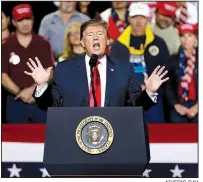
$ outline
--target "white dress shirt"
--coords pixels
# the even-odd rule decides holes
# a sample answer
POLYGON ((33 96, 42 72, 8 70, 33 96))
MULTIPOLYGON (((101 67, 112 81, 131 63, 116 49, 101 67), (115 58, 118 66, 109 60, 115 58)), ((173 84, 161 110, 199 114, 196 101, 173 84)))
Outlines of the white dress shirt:
MULTIPOLYGON (((107 59, 106 55, 99 59, 100 63, 98 66, 99 73, 100 73, 101 91, 101 107, 104 107, 105 98, 106 88, 106 75, 107 59)), ((88 85, 89 87, 89 91, 90 93, 90 89, 91 75, 89 63, 90 58, 86 53, 85 57, 85 61, 87 74, 88 85)), ((35 93, 35 97, 40 97, 44 92, 47 88, 48 87, 48 83, 42 86, 41 87, 37 86, 35 93)), ((156 103, 157 101, 157 93, 151 93, 147 91, 147 93, 152 100, 152 101, 156 103)))
MULTIPOLYGON (((100 59, 99 60, 100 64, 98 64, 98 70, 100 75, 101 91, 101 107, 104 107, 105 98, 106 86, 106 72, 107 60, 106 56, 104 56, 100 59)), ((91 80, 91 75, 89 63, 90 58, 86 53, 85 60, 87 75, 87 77, 89 89, 89 93, 90 92, 91 80)))

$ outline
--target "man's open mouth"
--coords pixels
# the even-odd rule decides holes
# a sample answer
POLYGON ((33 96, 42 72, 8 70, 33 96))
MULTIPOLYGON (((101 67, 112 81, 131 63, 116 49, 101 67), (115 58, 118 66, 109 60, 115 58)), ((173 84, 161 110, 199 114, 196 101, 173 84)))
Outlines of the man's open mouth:
POLYGON ((98 51, 100 48, 100 44, 98 43, 94 43, 93 45, 93 49, 96 51, 98 51))
POLYGON ((94 42, 93 47, 100 47, 100 44, 99 43, 95 43, 94 42))

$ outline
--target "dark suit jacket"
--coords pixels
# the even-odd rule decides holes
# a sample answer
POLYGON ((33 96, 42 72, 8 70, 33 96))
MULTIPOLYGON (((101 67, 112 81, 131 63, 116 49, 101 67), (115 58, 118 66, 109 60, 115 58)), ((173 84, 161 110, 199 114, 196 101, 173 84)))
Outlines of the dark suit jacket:
MULTIPOLYGON (((169 82, 170 86, 171 87, 166 90, 167 101, 168 100, 171 107, 172 107, 176 104, 179 103, 179 95, 178 90, 180 83, 180 71, 179 67, 180 59, 179 61, 180 53, 179 51, 176 55, 172 55, 171 58, 171 66, 169 70, 169 74, 170 80, 169 82)), ((196 100, 198 100, 198 49, 196 49, 196 59, 194 71, 195 81, 196 96, 197 96, 196 100)))
MULTIPOLYGON (((35 97, 36 102, 40 108, 45 109, 48 107, 89 107, 89 93, 87 77, 85 61, 85 55, 79 57, 64 61, 58 64, 55 69, 53 79, 50 83, 46 91, 39 98, 35 97)), ((148 95, 145 90, 141 92, 141 88, 136 79, 134 71, 131 63, 127 62, 120 62, 116 63, 107 56, 107 75, 106 86, 105 103, 105 107, 111 107, 134 106, 143 106, 146 111, 155 104, 148 95)))

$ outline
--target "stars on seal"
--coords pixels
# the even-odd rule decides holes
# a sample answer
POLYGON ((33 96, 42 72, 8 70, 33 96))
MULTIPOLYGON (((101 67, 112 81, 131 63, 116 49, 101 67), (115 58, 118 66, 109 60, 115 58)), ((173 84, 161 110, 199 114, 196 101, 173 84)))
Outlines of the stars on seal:
POLYGON ((108 150, 111 145, 113 141, 114 135, 113 129, 110 123, 105 119, 99 116, 92 116, 85 118, 78 124, 75 137, 78 145, 84 152, 91 154, 98 154, 102 153, 107 150, 108 150))

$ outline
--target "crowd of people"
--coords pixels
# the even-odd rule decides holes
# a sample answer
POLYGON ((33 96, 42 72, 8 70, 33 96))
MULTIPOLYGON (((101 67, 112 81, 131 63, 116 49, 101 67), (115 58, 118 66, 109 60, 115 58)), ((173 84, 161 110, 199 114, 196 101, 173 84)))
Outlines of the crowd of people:
POLYGON ((158 65, 166 66, 170 80, 161 86, 158 91, 159 97, 158 103, 145 113, 148 123, 179 122, 198 122, 198 6, 190 2, 124 2, 116 1, 111 3, 111 7, 102 12, 96 12, 90 2, 54 2, 58 10, 45 16, 41 21, 38 33, 33 31, 34 15, 32 8, 29 4, 19 4, 12 9, 12 17, 9 17, 7 13, 2 11, 2 94, 3 122, 12 123, 46 123, 46 111, 39 107, 35 102, 33 95, 36 85, 33 79, 24 73, 30 65, 27 62, 29 58, 39 58, 44 68, 49 69, 56 66, 61 62, 67 61, 71 58, 83 55, 86 52, 80 42, 81 33, 80 30, 81 25, 91 19, 102 20, 108 22, 108 32, 110 44, 105 52, 114 60, 119 60, 131 62, 142 89, 145 89, 144 82, 144 73, 151 74, 158 65), (11 33, 9 29, 9 24, 13 24, 16 29, 11 33))

